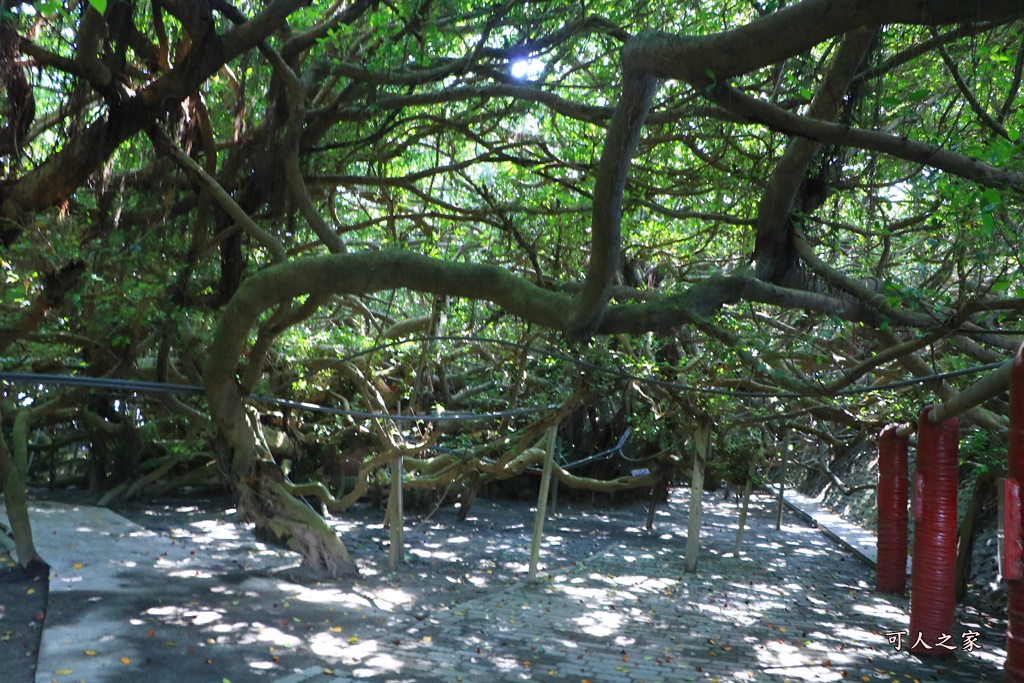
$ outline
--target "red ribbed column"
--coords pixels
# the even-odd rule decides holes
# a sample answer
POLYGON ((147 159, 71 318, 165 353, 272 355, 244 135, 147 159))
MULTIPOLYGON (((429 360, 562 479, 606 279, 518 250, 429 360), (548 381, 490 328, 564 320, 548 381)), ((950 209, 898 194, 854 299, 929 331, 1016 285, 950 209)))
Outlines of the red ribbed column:
POLYGON ((929 405, 922 413, 919 422, 918 451, 916 463, 914 513, 915 523, 909 638, 914 653, 921 656, 949 656, 951 651, 937 645, 944 634, 954 640, 955 574, 957 527, 958 452, 958 420, 950 417, 941 424, 933 424, 927 416, 934 407, 929 405))
MULTIPOLYGON (((1017 481, 1019 485, 1024 486, 1024 342, 1016 352, 1011 374, 1010 397, 1010 420, 1008 454, 1008 478, 1017 481)), ((1007 657, 1004 669, 1004 680, 1009 683, 1024 683, 1024 580, 1007 581, 1008 606, 1007 657)), ((1004 528, 1004 536, 1014 532, 1020 535, 1023 531, 1019 527, 1014 530, 1004 528)))
POLYGON ((881 432, 879 438, 879 469, 877 495, 878 518, 877 527, 877 565, 876 588, 879 592, 901 594, 906 590, 906 569, 908 542, 908 438, 897 436, 897 425, 888 425, 881 432))

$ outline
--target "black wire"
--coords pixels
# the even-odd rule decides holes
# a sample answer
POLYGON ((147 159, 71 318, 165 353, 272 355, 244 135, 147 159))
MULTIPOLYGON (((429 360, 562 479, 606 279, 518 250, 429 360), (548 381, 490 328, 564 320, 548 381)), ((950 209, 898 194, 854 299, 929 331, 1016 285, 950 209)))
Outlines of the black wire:
MULTIPOLYGON (((562 406, 552 405, 482 413, 447 412, 438 414, 396 414, 355 411, 310 403, 253 394, 245 398, 251 401, 363 419, 387 419, 397 421, 421 421, 440 422, 494 419, 556 410, 562 406)), ((135 393, 205 395, 205 388, 195 385, 183 385, 144 381, 64 375, 0 372, 0 379, 18 384, 50 384, 107 389, 135 393)))
POLYGON ((115 389, 123 389, 131 392, 200 395, 205 393, 203 387, 192 385, 183 385, 142 381, 69 375, 63 375, 28 373, 0 372, 0 379, 18 384, 55 384, 69 386, 115 389))
MULTIPOLYGON (((429 335, 388 342, 347 356, 303 376, 314 374, 332 366, 383 350, 403 345, 431 341, 477 342, 530 351, 619 379, 639 382, 691 393, 747 398, 803 398, 821 395, 821 391, 811 387, 805 392, 764 392, 695 387, 676 381, 659 379, 654 377, 634 375, 624 370, 610 368, 557 351, 522 343, 486 337, 450 335, 429 335)), ((924 377, 917 377, 869 387, 855 387, 829 392, 827 396, 845 396, 871 393, 988 371, 1002 366, 1005 360, 961 370, 935 374, 924 377)))
MULTIPOLYGON (((761 392, 701 387, 693 387, 682 382, 635 375, 620 369, 613 369, 554 350, 489 337, 446 335, 430 335, 385 343, 350 355, 331 363, 328 367, 393 347, 426 341, 478 342, 530 351, 618 379, 638 382, 684 392, 740 398, 778 398, 783 399, 804 398, 822 395, 822 391, 809 387, 807 392, 761 392)), ((396 414, 349 410, 305 402, 253 394, 245 398, 251 401, 361 419, 387 419, 404 422, 448 422, 503 418, 558 410, 558 405, 540 406, 482 413, 448 412, 433 414, 396 414)), ((204 387, 134 380, 30 373, 0 372, 0 380, 21 384, 52 384, 126 391, 135 393, 205 395, 204 387)), ((855 395, 885 391, 929 382, 985 372, 1001 367, 1005 361, 867 387, 854 387, 827 393, 829 397, 855 395)))
POLYGON ((559 409, 561 405, 553 405, 514 409, 484 413, 469 413, 449 411, 435 414, 397 414, 356 411, 285 399, 255 395, 251 395, 247 398, 252 401, 313 411, 346 416, 362 419, 386 419, 394 421, 415 422, 443 422, 493 419, 552 411, 559 409))

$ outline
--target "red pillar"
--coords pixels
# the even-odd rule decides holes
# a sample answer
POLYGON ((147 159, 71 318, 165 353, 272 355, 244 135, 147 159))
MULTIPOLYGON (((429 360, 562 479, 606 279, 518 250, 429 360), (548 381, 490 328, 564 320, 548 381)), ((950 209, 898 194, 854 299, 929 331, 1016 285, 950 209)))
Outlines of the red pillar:
MULTIPOLYGON (((1017 350, 1011 373, 1010 394, 1010 419, 1008 453, 1008 477, 1024 487, 1024 342, 1017 350)), ((1004 680, 1008 683, 1024 683, 1024 580, 1007 581, 1008 606, 1007 657, 1004 669, 1004 680)), ((1004 535, 1008 536, 1014 532, 1021 534, 1023 530, 1019 526, 1015 529, 1004 528, 1004 535)))
POLYGON ((914 513, 915 524, 909 638, 911 645, 917 644, 919 636, 923 644, 911 649, 914 653, 923 656, 949 656, 951 651, 937 645, 943 635, 948 636, 946 643, 954 645, 955 572, 957 528, 958 450, 958 420, 950 417, 941 424, 933 424, 927 416, 934 407, 929 405, 922 413, 919 422, 918 451, 916 463, 914 513))
POLYGON ((897 425, 888 425, 881 432, 879 438, 879 469, 877 495, 878 516, 877 565, 876 588, 879 592, 901 594, 906 590, 906 569, 908 542, 908 438, 897 436, 897 425))

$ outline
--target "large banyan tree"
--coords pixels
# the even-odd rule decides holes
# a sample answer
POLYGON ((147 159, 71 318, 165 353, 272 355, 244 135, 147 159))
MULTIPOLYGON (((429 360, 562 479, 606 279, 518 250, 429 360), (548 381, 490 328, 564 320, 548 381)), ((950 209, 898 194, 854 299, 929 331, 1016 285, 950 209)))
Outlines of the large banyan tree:
MULTIPOLYGON (((645 3, 416 0, 335 2, 191 0, 36 2, 0 1, 0 78, 5 96, 0 131, 0 239, 6 279, 0 352, 8 369, 76 370, 93 376, 138 376, 150 356, 159 381, 202 383, 208 402, 202 409, 168 398, 165 409, 215 432, 217 465, 248 519, 293 545, 317 571, 340 576, 355 569, 339 537, 294 494, 272 459, 246 396, 288 373, 287 345, 300 343, 313 317, 343 308, 343 321, 372 319, 384 295, 434 319, 445 306, 449 325, 470 333, 505 319, 558 336, 579 349, 598 338, 687 340, 672 377, 723 387, 804 394, 817 420, 888 419, 887 406, 829 408, 821 399, 862 383, 998 361, 1007 357, 1024 303, 1024 265, 1020 261, 1024 113, 1018 105, 1024 58, 1024 5, 1018 0, 836 0, 645 3)), ((977 407, 969 419, 997 431, 1004 424, 995 412, 977 407)), ((0 454, 11 487, 25 457, 0 454)), ((929 386, 945 399, 957 389, 937 379, 929 386)))

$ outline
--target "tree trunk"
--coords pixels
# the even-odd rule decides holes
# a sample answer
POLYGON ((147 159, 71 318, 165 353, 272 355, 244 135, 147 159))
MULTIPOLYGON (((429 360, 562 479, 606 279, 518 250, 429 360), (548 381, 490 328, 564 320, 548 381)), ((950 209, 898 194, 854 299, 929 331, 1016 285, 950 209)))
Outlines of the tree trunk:
POLYGON ((29 411, 21 411, 16 418, 13 437, 15 447, 13 458, 0 429, 0 477, 3 481, 3 490, 8 517, 13 535, 19 566, 28 574, 44 573, 48 570, 48 566, 38 553, 34 545, 27 505, 27 419, 29 411))
POLYGON ((243 405, 237 385, 229 372, 224 380, 212 384, 208 379, 219 374, 211 370, 211 365, 220 364, 229 369, 236 366, 234 354, 229 358, 220 357, 215 346, 211 351, 204 369, 204 378, 212 412, 221 431, 224 446, 220 449, 221 469, 237 497, 239 510, 247 521, 254 523, 257 533, 267 534, 302 555, 304 566, 313 576, 329 578, 358 575, 358 570, 336 532, 303 501, 290 494, 285 488, 283 474, 275 462, 258 458, 256 434, 243 405))
POLYGON ((273 462, 257 461, 258 465, 253 472, 236 486, 239 508, 246 520, 253 522, 258 533, 266 534, 303 557, 303 568, 313 576, 319 578, 333 578, 358 575, 358 571, 341 540, 331 527, 305 502, 293 496, 283 487, 279 468, 273 462))
POLYGON ((977 479, 965 516, 958 533, 958 542, 955 581, 957 603, 962 602, 966 594, 971 572, 974 544, 979 524, 979 517, 986 501, 993 499, 996 495, 996 479, 993 473, 988 472, 977 479))

